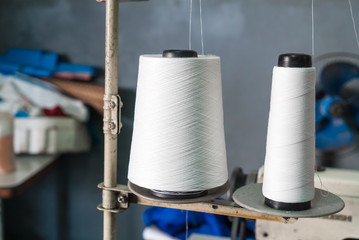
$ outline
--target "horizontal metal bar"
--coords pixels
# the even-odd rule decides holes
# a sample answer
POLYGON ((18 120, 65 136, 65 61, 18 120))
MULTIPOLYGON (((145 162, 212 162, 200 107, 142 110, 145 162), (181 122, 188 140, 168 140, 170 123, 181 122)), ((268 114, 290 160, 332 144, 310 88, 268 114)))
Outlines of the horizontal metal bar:
POLYGON ((246 209, 239 206, 235 203, 231 201, 223 200, 214 200, 196 203, 190 203, 184 204, 159 202, 146 199, 142 197, 136 195, 132 193, 126 185, 118 185, 115 187, 105 187, 102 183, 98 185, 99 188, 111 191, 115 191, 119 193, 119 195, 124 195, 128 196, 128 202, 147 206, 153 206, 170 208, 184 210, 217 214, 221 215, 237 217, 245 218, 250 219, 258 219, 271 221, 275 221, 285 223, 293 223, 298 220, 295 218, 289 218, 261 213, 246 209))

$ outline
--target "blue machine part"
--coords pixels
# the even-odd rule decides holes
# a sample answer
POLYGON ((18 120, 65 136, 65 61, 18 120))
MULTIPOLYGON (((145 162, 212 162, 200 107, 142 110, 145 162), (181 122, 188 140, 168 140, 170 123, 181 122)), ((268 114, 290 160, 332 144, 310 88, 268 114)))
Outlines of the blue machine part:
POLYGON ((353 143, 354 139, 354 137, 353 133, 346 124, 343 119, 338 118, 333 120, 322 128, 316 131, 316 148, 319 150, 335 150, 343 147, 348 146, 353 143))
POLYGON ((320 74, 319 85, 321 89, 317 91, 316 108, 316 149, 324 151, 333 151, 351 145, 354 141, 354 133, 358 131, 359 121, 359 93, 350 99, 345 99, 341 98, 340 93, 344 85, 351 81, 358 81, 359 75, 359 67, 351 63, 343 62, 338 62, 327 65, 320 74), (332 108, 339 104, 343 107, 343 114, 339 115, 333 114, 332 108), (348 119, 352 123, 348 125, 348 119))
POLYGON ((322 114, 322 116, 330 119, 334 118, 333 117, 330 112, 330 107, 335 103, 342 102, 342 100, 338 97, 330 97, 328 96, 322 99, 322 100, 318 102, 318 106, 319 108, 318 110, 321 116, 322 114))
POLYGON ((338 62, 329 64, 324 68, 320 74, 319 84, 324 91, 331 96, 339 96, 342 88, 345 84, 355 78, 359 78, 359 67, 351 63, 345 62, 338 62))

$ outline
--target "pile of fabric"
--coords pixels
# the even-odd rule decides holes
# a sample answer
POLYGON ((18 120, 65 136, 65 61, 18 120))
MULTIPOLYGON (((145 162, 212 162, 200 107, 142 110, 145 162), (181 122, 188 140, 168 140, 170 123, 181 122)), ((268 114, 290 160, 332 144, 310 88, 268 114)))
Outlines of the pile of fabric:
MULTIPOLYGON (((183 240, 195 233, 213 236, 224 237, 230 238, 231 234, 231 223, 228 218, 229 217, 214 214, 180 210, 156 207, 151 207, 146 210, 143 215, 143 220, 146 227, 143 232, 143 240, 183 240)), ((246 240, 254 240, 254 222, 247 222, 246 240)))

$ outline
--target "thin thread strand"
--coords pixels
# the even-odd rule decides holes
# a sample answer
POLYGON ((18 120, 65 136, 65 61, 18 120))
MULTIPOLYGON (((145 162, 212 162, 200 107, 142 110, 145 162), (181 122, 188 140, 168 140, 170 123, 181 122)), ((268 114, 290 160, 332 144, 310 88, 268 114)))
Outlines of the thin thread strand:
POLYGON ((311 13, 312 17, 311 15, 312 19, 312 55, 314 58, 314 0, 312 0, 312 4, 311 11, 312 11, 311 13))
POLYGON ((320 183, 320 192, 323 197, 327 197, 329 196, 329 192, 328 188, 324 185, 319 174, 318 175, 317 169, 315 172, 318 179, 320 183))
POLYGON ((200 25, 201 39, 202 55, 204 55, 204 40, 203 31, 203 27, 202 12, 202 0, 198 0, 200 1, 200 25))
POLYGON ((354 31, 357 45, 357 46, 359 50, 359 42, 358 35, 357 31, 354 17, 353 12, 351 1, 352 0, 348 0, 349 5, 350 9, 351 16, 353 24, 354 31))
POLYGON ((193 0, 190 0, 190 7, 189 22, 189 50, 193 49, 192 48, 191 43, 192 36, 191 38, 192 32, 192 10, 193 0))

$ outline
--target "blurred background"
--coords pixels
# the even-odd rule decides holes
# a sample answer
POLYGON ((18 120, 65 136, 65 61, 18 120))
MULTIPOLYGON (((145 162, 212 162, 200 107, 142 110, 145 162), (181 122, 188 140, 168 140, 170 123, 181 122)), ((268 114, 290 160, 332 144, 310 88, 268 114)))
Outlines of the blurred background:
MULTIPOLYGON (((264 162, 272 71, 279 54, 289 52, 298 52, 311 54, 311 0, 203 0, 203 24, 205 54, 214 54, 221 57, 225 130, 229 172, 235 167, 242 167, 245 172, 257 170, 264 162)), ((62 155, 60 165, 40 181, 20 195, 3 201, 3 220, 6 239, 102 239, 102 213, 95 208, 101 201, 101 192, 96 185, 103 181, 103 149, 102 116, 94 110, 90 110, 89 127, 92 137, 92 147, 87 153, 62 155)), ((0 5, 0 54, 4 54, 9 47, 40 49, 47 51, 60 53, 68 61, 95 66, 99 69, 104 67, 105 15, 105 4, 90 0, 1 0, 0 5)), ((118 183, 127 184, 127 169, 132 130, 133 111, 137 78, 138 59, 141 54, 159 54, 165 49, 188 49, 189 0, 151 0, 146 2, 120 3, 120 16, 119 83, 121 96, 124 103, 123 116, 124 126, 119 137, 118 183)), ((333 0, 316 0, 314 4, 315 32, 315 57, 332 52, 343 52, 358 53, 348 2, 333 0)), ((130 209, 118 215, 117 227, 119 239, 141 239, 142 223, 141 214, 145 208, 133 205, 130 209)), ((200 53, 199 1, 193 0, 193 31, 192 47, 200 53)), ((358 152, 354 151, 335 162, 336 167, 359 169, 358 152)), ((104 77, 101 70, 93 82, 103 85, 104 77)), ((359 1, 353 1, 354 16, 358 19, 359 1)))

